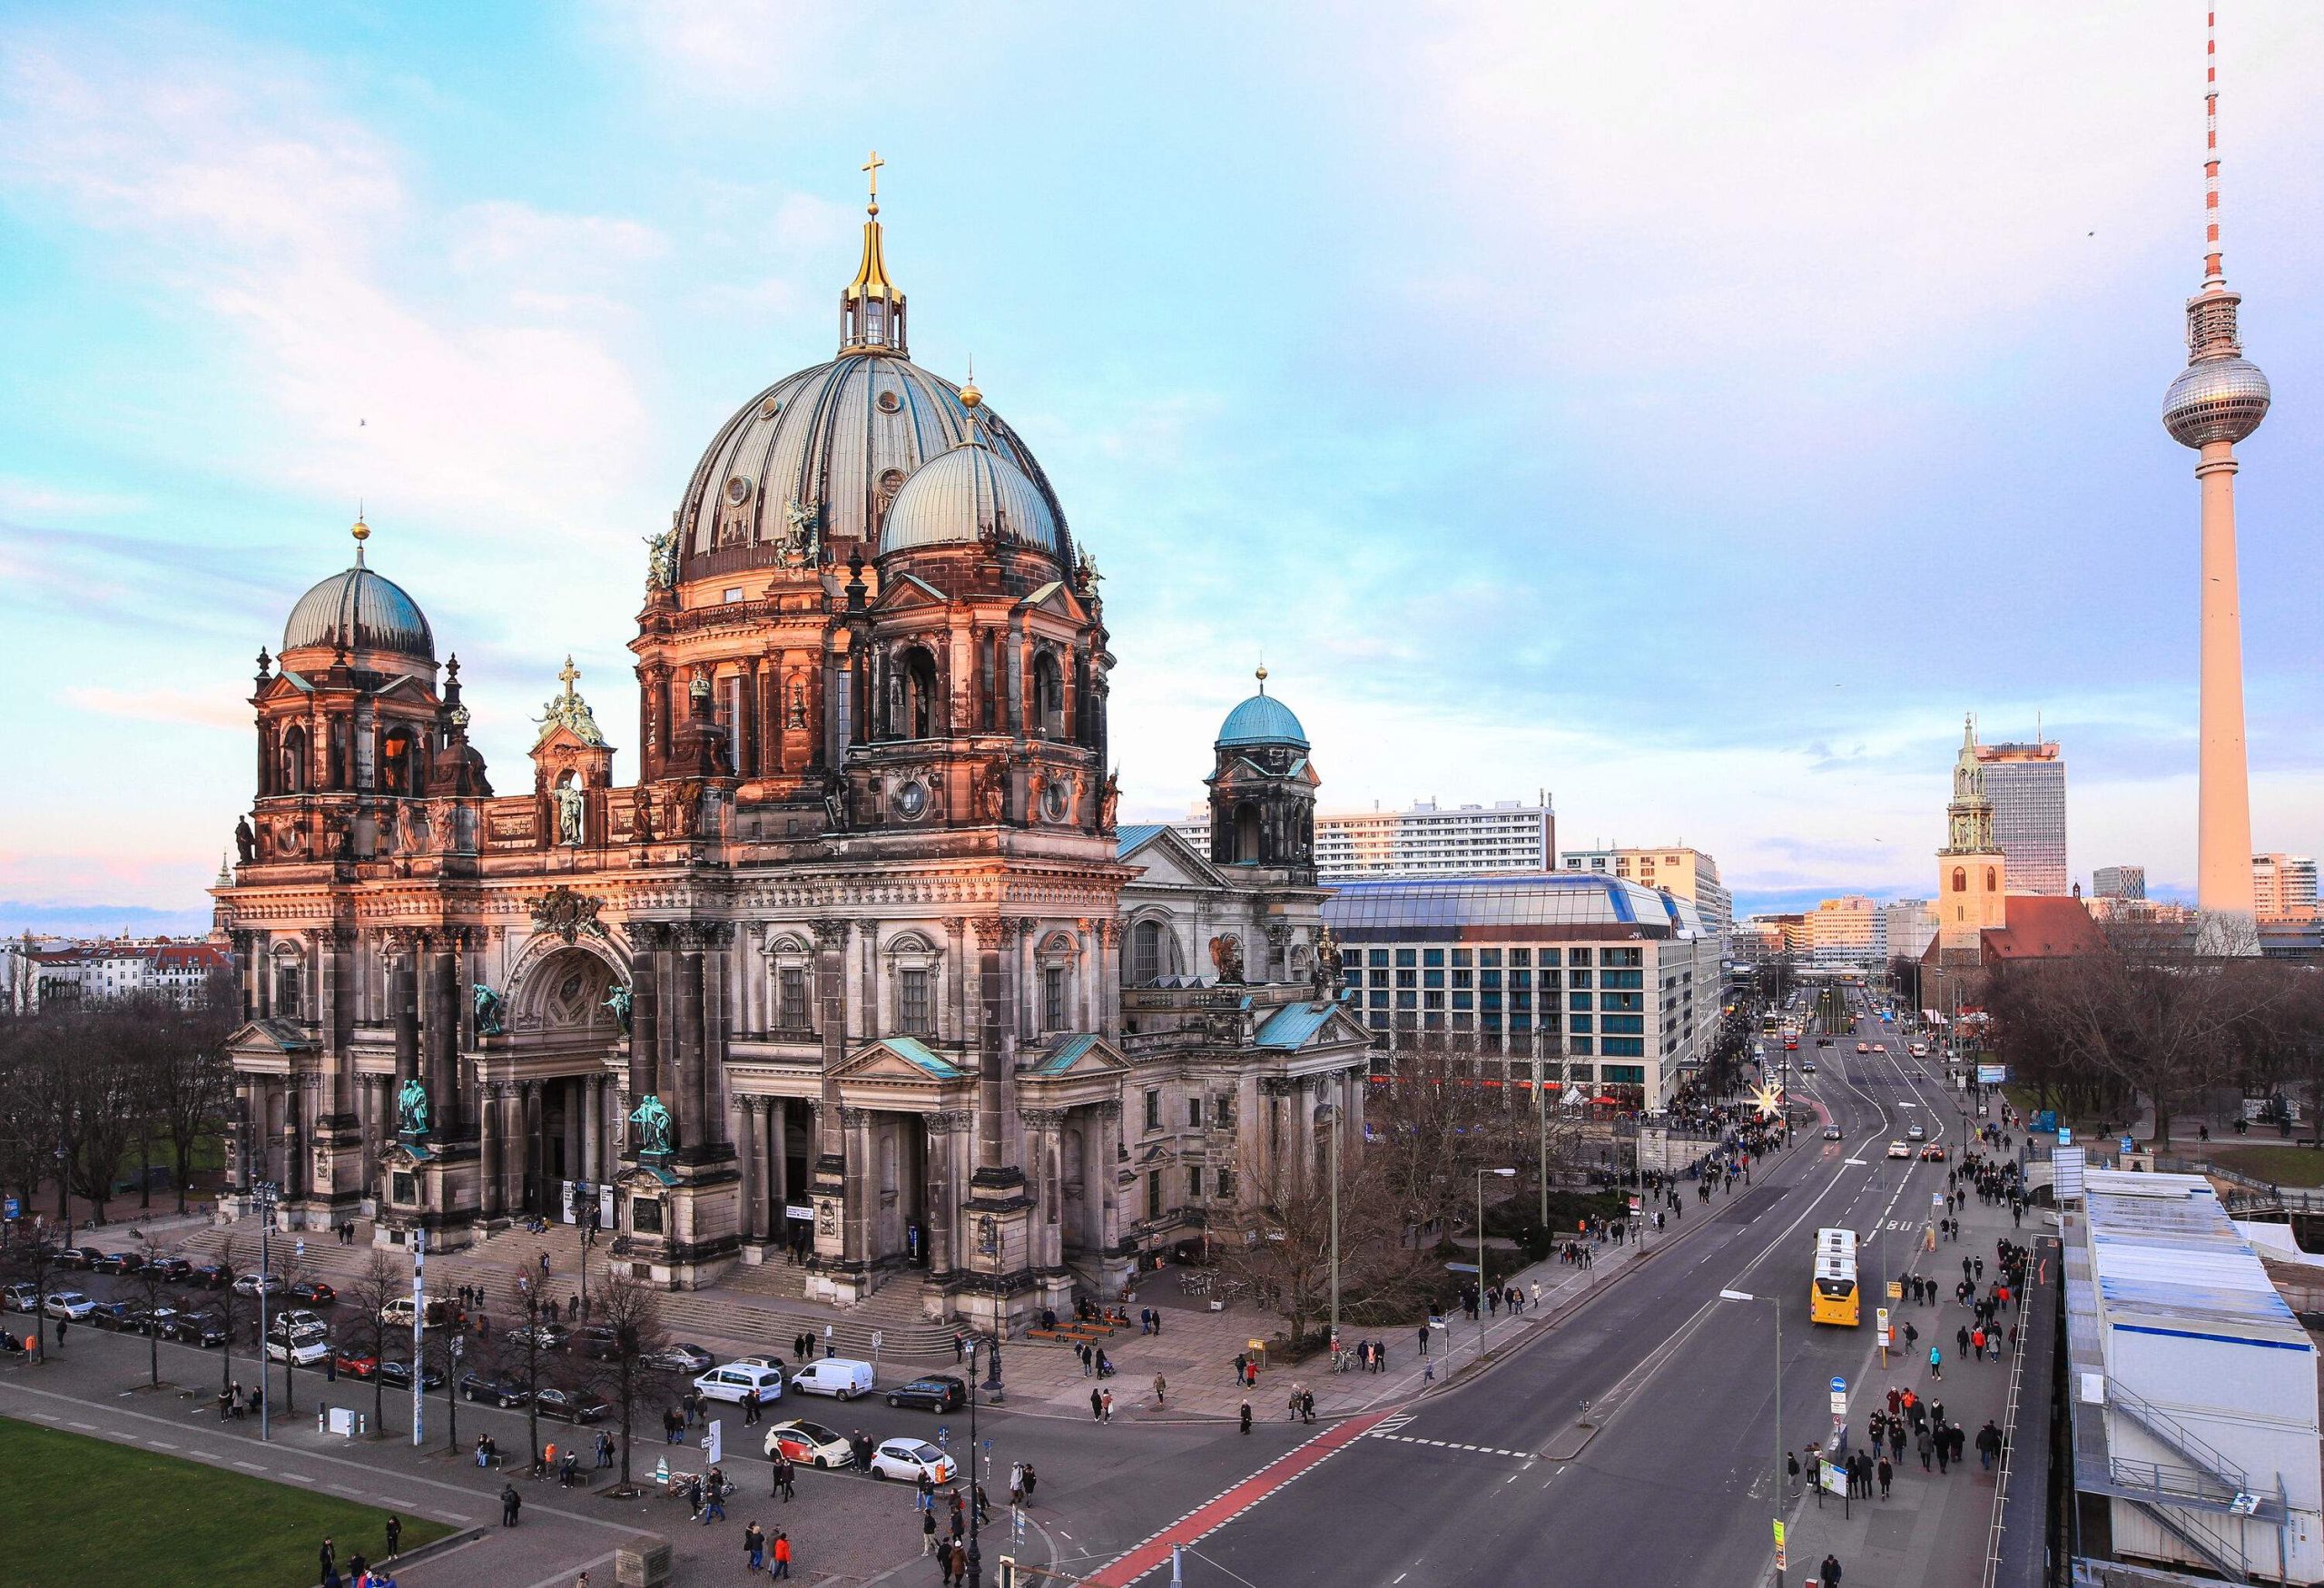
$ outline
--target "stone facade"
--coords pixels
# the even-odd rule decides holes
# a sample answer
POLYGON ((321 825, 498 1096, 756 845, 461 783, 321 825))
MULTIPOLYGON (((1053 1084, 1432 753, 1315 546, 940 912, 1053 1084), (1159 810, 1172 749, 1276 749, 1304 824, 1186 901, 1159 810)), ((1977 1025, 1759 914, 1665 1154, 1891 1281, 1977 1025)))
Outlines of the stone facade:
POLYGON ((382 1240, 456 1249, 500 1220, 610 1205, 616 1258, 658 1281, 694 1285, 803 1234, 816 1294, 845 1302, 899 1275, 921 1280, 930 1311, 1003 1326, 1086 1287, 1115 1289, 1141 1249, 1250 1214, 1255 1188, 1314 1147, 1313 1100, 1328 1094, 1359 1130, 1364 1041, 1320 973, 1306 746, 1221 745, 1221 865, 1177 847, 1160 868, 1120 853, 1108 753, 1108 637, 1096 577, 1036 463, 980 397, 909 365, 876 220, 843 306, 841 357, 769 388, 719 433, 652 556, 636 639, 644 773, 625 787, 568 665, 542 719, 527 791, 497 797, 467 735, 456 658, 440 668, 418 605, 361 560, 305 597, 253 690, 259 773, 233 873, 214 893, 247 1022, 236 1033, 235 1184, 278 1183, 285 1222, 313 1228, 371 1209, 382 1240), (1153 1092, 1203 1100, 1202 1129, 1145 1130, 1153 1092), (1125 964, 1125 942, 1153 927, 1179 945, 1165 970, 1125 964), (1235 822, 1267 842, 1233 864, 1235 822), (1205 977, 1185 962, 1225 939, 1205 977))

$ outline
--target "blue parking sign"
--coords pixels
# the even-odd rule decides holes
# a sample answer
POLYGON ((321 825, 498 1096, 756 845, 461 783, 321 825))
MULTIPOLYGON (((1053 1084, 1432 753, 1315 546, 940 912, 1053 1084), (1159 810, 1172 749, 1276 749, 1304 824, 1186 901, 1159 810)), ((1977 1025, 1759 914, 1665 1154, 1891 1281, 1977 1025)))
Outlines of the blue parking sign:
POLYGON ((19 1198, 11 1196, 0 1201, 0 1217, 13 1221, 21 1216, 21 1205, 19 1198))

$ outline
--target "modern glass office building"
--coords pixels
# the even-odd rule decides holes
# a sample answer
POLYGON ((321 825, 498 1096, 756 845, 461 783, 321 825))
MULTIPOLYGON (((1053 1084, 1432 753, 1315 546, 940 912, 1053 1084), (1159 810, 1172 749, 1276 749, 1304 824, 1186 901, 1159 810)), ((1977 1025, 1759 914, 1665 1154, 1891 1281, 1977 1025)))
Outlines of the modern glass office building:
POLYGON ((1345 994, 1384 1048, 1442 1041, 1482 1055, 1563 1060, 1567 1083, 1630 1103, 1658 1106, 1709 1043, 1718 1018, 1722 938, 1706 928, 1693 903, 1614 876, 1552 873, 1545 875, 1344 883, 1324 906, 1324 922, 1341 943, 1345 994))
POLYGON ((1977 745, 1985 792, 1993 805, 1993 835, 2006 862, 2007 891, 2018 893, 2064 895, 2070 892, 2067 853, 2066 766, 2057 741, 1977 745))

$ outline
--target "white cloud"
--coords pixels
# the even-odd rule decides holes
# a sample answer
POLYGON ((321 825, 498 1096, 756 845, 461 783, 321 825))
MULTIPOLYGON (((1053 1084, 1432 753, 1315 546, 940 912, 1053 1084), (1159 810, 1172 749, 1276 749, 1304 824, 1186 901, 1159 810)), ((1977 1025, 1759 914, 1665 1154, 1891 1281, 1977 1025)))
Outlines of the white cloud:
POLYGON ((242 732, 251 730, 251 713, 247 706, 227 695, 212 692, 162 687, 129 690, 91 686, 72 686, 60 691, 62 702, 78 710, 104 715, 176 725, 189 724, 242 732))

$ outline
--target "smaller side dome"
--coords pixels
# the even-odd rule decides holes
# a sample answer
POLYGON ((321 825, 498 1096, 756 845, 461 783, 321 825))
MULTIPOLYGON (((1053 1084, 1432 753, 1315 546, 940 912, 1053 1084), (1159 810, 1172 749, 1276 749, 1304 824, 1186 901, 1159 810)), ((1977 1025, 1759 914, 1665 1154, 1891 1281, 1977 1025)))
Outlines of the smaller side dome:
POLYGON ((1292 745, 1303 750, 1311 748, 1298 718, 1282 701, 1265 693, 1267 672, 1263 666, 1256 673, 1260 691, 1235 706, 1224 721, 1215 745, 1220 748, 1243 745, 1292 745))
POLYGON ((328 646, 392 653, 434 665, 432 629, 415 601, 400 587, 359 564, 312 587, 294 606, 286 623, 281 649, 285 653, 303 647, 328 646))
POLYGON ((880 555, 931 547, 972 545, 990 538, 1041 550, 1062 563, 1068 560, 1068 539, 1062 522, 1044 493, 1023 470, 978 439, 961 443, 921 465, 899 488, 881 527, 880 555))

